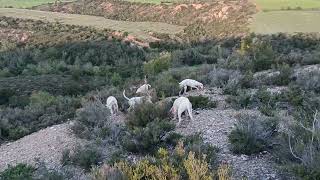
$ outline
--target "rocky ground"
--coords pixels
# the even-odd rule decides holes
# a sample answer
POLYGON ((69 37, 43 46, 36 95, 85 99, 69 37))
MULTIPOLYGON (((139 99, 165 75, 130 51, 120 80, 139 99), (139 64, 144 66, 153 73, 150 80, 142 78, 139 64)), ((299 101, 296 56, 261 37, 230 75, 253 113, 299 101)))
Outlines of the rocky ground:
POLYGON ((81 144, 82 140, 76 138, 70 131, 70 123, 65 123, 63 124, 57 125, 41 130, 30 135, 24 137, 14 142, 7 143, 0 146, 0 172, 7 168, 8 165, 15 165, 19 163, 25 163, 29 164, 34 165, 38 162, 44 162, 48 168, 57 168, 61 166, 60 160, 62 156, 62 152, 67 149, 72 149, 81 144))
POLYGON ((219 95, 219 91, 215 90, 213 94, 206 90, 203 94, 205 96, 209 96, 213 100, 219 102, 219 106, 215 109, 203 110, 196 110, 194 117, 194 121, 189 121, 191 120, 186 117, 183 118, 186 119, 176 131, 184 135, 188 135, 200 132, 206 142, 218 147, 220 150, 218 154, 218 162, 227 162, 232 168, 232 179, 239 179, 246 178, 252 180, 258 179, 262 180, 287 179, 280 171, 276 169, 276 166, 272 160, 272 156, 267 152, 262 153, 258 155, 246 156, 248 155, 236 155, 232 153, 229 149, 228 135, 231 131, 237 121, 236 116, 241 113, 253 114, 260 115, 260 111, 250 110, 236 110, 228 108, 223 100, 226 99, 221 95, 219 95))

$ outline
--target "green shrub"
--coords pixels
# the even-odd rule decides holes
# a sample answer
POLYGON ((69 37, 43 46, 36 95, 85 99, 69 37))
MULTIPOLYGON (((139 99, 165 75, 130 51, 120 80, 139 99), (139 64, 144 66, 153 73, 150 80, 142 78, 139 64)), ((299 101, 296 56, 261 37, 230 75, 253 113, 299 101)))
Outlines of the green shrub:
POLYGON ((14 95, 14 92, 10 91, 12 90, 6 89, 0 89, 0 105, 4 105, 9 103, 9 99, 14 95))
POLYGON ((117 86, 119 86, 122 82, 123 84, 122 79, 119 73, 113 73, 112 78, 111 76, 111 81, 112 85, 117 86))
POLYGON ((19 164, 15 166, 11 166, 7 168, 7 169, 0 173, 0 179, 3 180, 30 180, 34 179, 32 177, 35 170, 33 167, 25 164, 19 164))
POLYGON ((101 161, 102 155, 101 151, 96 147, 92 145, 85 145, 87 146, 75 148, 77 149, 71 155, 70 151, 64 151, 62 160, 62 164, 66 165, 71 164, 81 167, 88 171, 92 166, 97 165, 101 161))
POLYGON ((194 134, 196 135, 191 135, 187 136, 184 138, 183 139, 184 148, 186 152, 191 152, 189 151, 195 152, 195 154, 197 158, 201 158, 201 155, 204 154, 206 155, 206 159, 209 164, 210 164, 211 168, 212 168, 216 165, 217 153, 219 150, 218 148, 209 144, 204 142, 203 139, 200 134, 194 134))
POLYGON ((146 127, 147 124, 153 121, 158 120, 169 120, 169 116, 170 104, 160 105, 155 105, 147 103, 135 107, 134 111, 130 112, 127 118, 127 123, 128 127, 132 128, 141 127, 146 127))
POLYGON ((279 86, 284 86, 289 84, 291 79, 290 78, 292 74, 293 71, 292 70, 289 65, 285 64, 281 66, 280 65, 279 72, 280 70, 280 74, 273 79, 273 84, 279 86))
POLYGON ((172 76, 173 75, 167 74, 161 74, 154 83, 153 88, 154 86, 157 91, 158 98, 159 97, 167 97, 177 95, 180 89, 179 88, 179 81, 172 76))
POLYGON ((165 120, 161 120, 157 119, 150 122, 144 127, 136 128, 132 130, 129 130, 127 134, 123 137, 122 141, 122 145, 127 151, 137 153, 152 153, 158 148, 162 146, 166 146, 166 142, 171 142, 167 139, 166 135, 171 131, 174 130, 175 125, 165 120))
POLYGON ((104 138, 110 133, 111 129, 111 124, 110 113, 108 109, 99 101, 88 101, 90 102, 85 102, 85 103, 81 109, 77 112, 75 120, 76 120, 75 124, 71 127, 73 131, 78 137, 87 139, 104 138))
POLYGON ((127 124, 128 128, 122 139, 122 145, 127 151, 132 152, 139 153, 152 152, 160 146, 166 146, 166 143, 174 143, 174 140, 176 137, 168 135, 168 133, 174 129, 174 124, 170 123, 168 113, 170 108, 170 104, 166 104, 158 105, 146 103, 136 107, 127 117, 127 124))
POLYGON ((170 55, 165 55, 150 61, 145 64, 144 65, 144 73, 150 75, 155 75, 159 73, 169 69, 170 65, 170 61, 171 57, 170 55))
POLYGON ((231 106, 232 107, 236 109, 246 108, 250 106, 251 106, 252 102, 252 95, 248 92, 244 90, 241 90, 237 92, 237 95, 232 95, 227 97, 226 102, 230 104, 231 106))
POLYGON ((193 108, 195 109, 202 108, 200 109, 212 108, 216 108, 217 106, 217 102, 211 101, 208 97, 200 96, 190 96, 188 97, 191 103, 193 108))
POLYGON ((231 149, 233 153, 240 154, 246 154, 248 155, 260 152, 267 149, 270 141, 273 138, 275 130, 277 126, 277 122, 273 119, 261 119, 261 117, 249 115, 241 116, 235 127, 231 132, 228 137, 231 144, 231 149))

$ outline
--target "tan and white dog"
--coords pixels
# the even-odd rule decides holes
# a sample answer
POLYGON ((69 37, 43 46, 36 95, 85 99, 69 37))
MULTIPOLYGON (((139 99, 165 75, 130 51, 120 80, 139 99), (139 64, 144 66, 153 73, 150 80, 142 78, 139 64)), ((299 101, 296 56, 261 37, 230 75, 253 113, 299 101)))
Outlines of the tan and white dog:
POLYGON ((185 93, 186 93, 187 89, 187 87, 194 88, 198 90, 203 90, 204 88, 203 84, 195 80, 191 79, 186 79, 184 80, 179 83, 179 87, 182 89, 179 93, 179 96, 185 93), (183 93, 180 92, 183 91, 183 93))
POLYGON ((106 107, 108 107, 111 113, 111 115, 116 115, 118 112, 118 104, 116 98, 113 96, 109 96, 107 99, 106 103, 106 107))
POLYGON ((149 96, 133 97, 129 98, 125 95, 125 91, 124 89, 123 94, 124 97, 127 101, 128 99, 129 109, 127 110, 133 110, 131 109, 135 108, 135 106, 139 105, 145 102, 152 103, 151 98, 151 96, 147 95, 149 96))
POLYGON ((192 111, 192 105, 188 98, 184 97, 180 97, 175 100, 171 109, 170 110, 170 111, 173 115, 174 116, 173 120, 175 120, 178 115, 179 120, 178 124, 179 126, 182 120, 181 116, 183 112, 188 111, 189 116, 191 120, 193 120, 192 111))

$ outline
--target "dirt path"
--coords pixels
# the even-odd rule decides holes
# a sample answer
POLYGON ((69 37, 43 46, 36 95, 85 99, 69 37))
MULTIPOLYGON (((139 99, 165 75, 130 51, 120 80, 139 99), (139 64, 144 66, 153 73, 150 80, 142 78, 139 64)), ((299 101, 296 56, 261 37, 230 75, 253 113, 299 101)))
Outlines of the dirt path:
POLYGON ((37 159, 44 162, 49 168, 54 168, 60 166, 60 160, 62 156, 62 152, 66 149, 71 149, 79 145, 82 141, 78 139, 73 135, 71 133, 69 128, 71 124, 67 123, 57 125, 41 130, 30 135, 24 137, 14 142, 4 144, 0 146, 0 172, 4 170, 9 165, 14 165, 18 163, 25 163, 33 165, 36 163, 37 159))
POLYGON ((53 22, 59 22, 65 24, 94 27, 100 29, 111 29, 117 31, 127 32, 131 35, 139 39, 150 42, 155 40, 149 33, 150 32, 170 34, 176 34, 183 31, 184 26, 180 26, 172 25, 164 23, 152 22, 139 22, 119 21, 107 19, 103 17, 85 15, 69 14, 62 13, 41 11, 24 9, 6 8, 0 8, 0 16, 4 16, 17 18, 39 20, 53 22))
MULTIPOLYGON (((219 147, 220 151, 218 154, 218 162, 227 162, 231 165, 233 174, 232 175, 232 179, 236 180, 242 177, 246 177, 250 180, 254 180, 258 179, 269 180, 282 179, 280 172, 276 168, 276 166, 272 160, 271 161, 272 156, 267 152, 262 154, 249 156, 243 155, 236 155, 230 152, 229 148, 228 135, 233 128, 237 120, 235 117, 240 113, 257 114, 257 115, 261 114, 257 111, 249 110, 241 110, 239 111, 232 109, 221 107, 215 109, 205 110, 197 110, 198 113, 194 115, 194 121, 190 121, 187 117, 187 121, 183 122, 181 126, 176 131, 184 135, 190 135, 196 133, 201 132, 205 141, 215 146, 219 147)), ((221 95, 213 94, 207 94, 206 92, 205 96, 209 96, 212 100, 216 100, 220 101, 225 98, 221 95)))

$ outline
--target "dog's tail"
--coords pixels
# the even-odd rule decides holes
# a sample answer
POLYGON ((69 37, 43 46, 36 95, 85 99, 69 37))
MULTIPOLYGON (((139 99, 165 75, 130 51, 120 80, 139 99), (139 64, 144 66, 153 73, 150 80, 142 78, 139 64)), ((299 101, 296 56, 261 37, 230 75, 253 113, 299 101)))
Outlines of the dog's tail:
POLYGON ((123 94, 124 98, 129 101, 130 100, 127 96, 126 98, 125 91, 124 89, 123 94))

